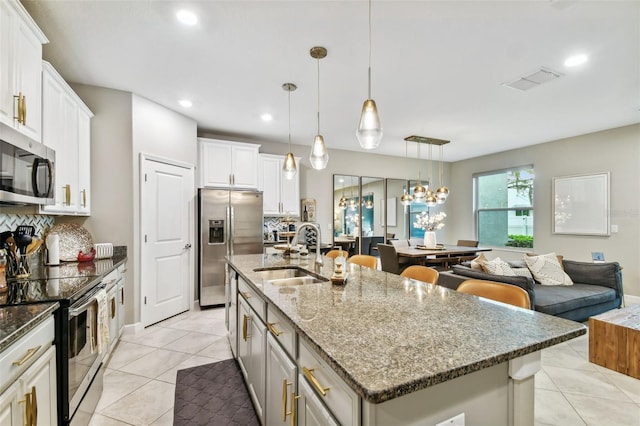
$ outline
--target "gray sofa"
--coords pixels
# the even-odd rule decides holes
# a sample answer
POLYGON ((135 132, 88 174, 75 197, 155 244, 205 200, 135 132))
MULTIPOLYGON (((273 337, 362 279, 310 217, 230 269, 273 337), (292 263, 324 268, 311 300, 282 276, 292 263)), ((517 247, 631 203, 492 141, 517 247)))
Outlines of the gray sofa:
MULTIPOLYGON (((455 290, 460 283, 468 279, 480 279, 506 283, 519 286, 526 290, 529 295, 532 305, 536 311, 580 322, 585 321, 590 317, 621 306, 623 297, 622 278, 620 265, 616 262, 606 263, 594 263, 563 260, 563 268, 575 284, 568 286, 542 286, 529 277, 492 275, 479 270, 471 269, 469 263, 453 266, 450 272, 441 273, 438 280, 438 284, 455 290)), ((509 262, 512 266, 521 267, 524 261, 509 262)))

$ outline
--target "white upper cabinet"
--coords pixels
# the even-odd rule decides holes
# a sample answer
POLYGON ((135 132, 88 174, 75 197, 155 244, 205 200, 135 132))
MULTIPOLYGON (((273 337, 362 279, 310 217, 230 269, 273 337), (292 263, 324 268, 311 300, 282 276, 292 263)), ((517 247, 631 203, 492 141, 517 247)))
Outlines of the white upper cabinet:
POLYGON ((200 147, 200 187, 221 187, 245 189, 258 189, 258 167, 259 145, 204 138, 198 138, 200 147))
POLYGON ((49 63, 43 61, 43 133, 42 137, 43 143, 56 151, 54 189, 55 204, 41 207, 40 212, 50 214, 83 215, 90 215, 90 201, 91 197, 90 188, 90 120, 93 115, 82 101, 49 63))
MULTIPOLYGON (((300 208, 299 170, 296 174, 293 179, 289 180, 284 177, 282 169, 284 161, 284 156, 265 154, 260 154, 260 184, 259 189, 263 191, 263 214, 267 216, 272 215, 276 216, 283 215, 300 216, 300 208)), ((300 159, 296 157, 296 163, 299 169, 300 159)))
POLYGON ((49 43, 47 39, 19 2, 15 0, 0 0, 0 121, 16 129, 37 142, 41 142, 42 110, 42 44, 49 43))

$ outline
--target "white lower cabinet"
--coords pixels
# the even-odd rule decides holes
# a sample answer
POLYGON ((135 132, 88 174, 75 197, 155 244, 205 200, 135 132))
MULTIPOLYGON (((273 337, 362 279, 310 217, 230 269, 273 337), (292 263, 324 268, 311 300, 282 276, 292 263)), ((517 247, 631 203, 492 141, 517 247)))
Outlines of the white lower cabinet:
POLYGON ((283 349, 272 334, 268 332, 267 339, 267 348, 266 381, 267 397, 265 410, 266 412, 266 425, 288 426, 295 423, 296 385, 297 368, 295 363, 283 349))
POLYGON ((264 424, 265 388, 265 372, 266 330, 266 326, 257 314, 253 311, 244 297, 238 297, 238 324, 241 329, 238 334, 238 361, 243 374, 258 417, 264 424))
POLYGON ((0 356, 0 367, 2 382, 0 386, 5 387, 5 379, 11 383, 0 395, 0 425, 4 426, 43 425, 53 425, 57 423, 56 363, 56 354, 55 347, 52 343, 54 338, 54 331, 53 316, 38 326, 7 349, 0 356))
POLYGON ((298 391, 299 397, 297 401, 297 426, 339 426, 329 411, 323 404, 308 384, 304 376, 300 375, 298 381, 298 391))

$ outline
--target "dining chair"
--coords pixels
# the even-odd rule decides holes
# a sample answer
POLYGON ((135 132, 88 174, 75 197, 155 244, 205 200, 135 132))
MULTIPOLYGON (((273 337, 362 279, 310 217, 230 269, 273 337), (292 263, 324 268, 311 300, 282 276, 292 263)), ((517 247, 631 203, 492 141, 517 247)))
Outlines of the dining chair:
POLYGON ((397 248, 400 247, 409 247, 409 241, 405 239, 399 239, 397 240, 391 240, 390 242, 393 246, 397 248))
POLYGON ((437 284, 439 272, 435 269, 420 265, 413 265, 406 268, 400 275, 403 277, 411 278, 420 281, 432 284, 437 284))
POLYGON ((373 269, 377 269, 378 258, 374 256, 366 255, 352 255, 347 261, 347 263, 356 264, 373 269))
POLYGON ((530 300, 528 293, 520 287, 514 285, 485 280, 474 279, 470 279, 463 282, 458 286, 457 291, 482 297, 524 308, 531 309, 530 300))
MULTIPOLYGON (((469 247, 478 247, 479 241, 475 240, 458 240, 457 243, 458 246, 469 247)), ((459 256, 456 263, 460 263, 473 260, 478 256, 474 253, 473 255, 459 256)))
POLYGON ((399 259, 398 255, 394 246, 390 244, 385 244, 379 243, 377 245, 379 256, 380 256, 381 270, 387 272, 395 274, 400 274, 401 270, 399 259))
POLYGON ((377 245, 383 243, 384 243, 384 237, 380 236, 375 236, 371 237, 371 243, 369 251, 369 253, 363 253, 365 254, 376 255, 377 251, 377 245))
POLYGON ((342 256, 346 259, 348 256, 348 252, 344 250, 334 249, 333 249, 329 251, 324 255, 326 256, 334 259, 341 255, 339 254, 342 253, 342 256))

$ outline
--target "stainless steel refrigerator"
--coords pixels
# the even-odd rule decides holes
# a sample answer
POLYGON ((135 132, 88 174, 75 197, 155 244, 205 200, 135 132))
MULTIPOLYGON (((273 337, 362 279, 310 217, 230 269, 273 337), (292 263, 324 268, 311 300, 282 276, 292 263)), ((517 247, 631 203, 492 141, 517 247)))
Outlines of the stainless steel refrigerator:
POLYGON ((201 306, 210 306, 223 305, 225 301, 225 286, 227 282, 225 256, 232 254, 251 254, 263 252, 263 204, 262 193, 257 191, 216 189, 199 189, 198 195, 199 207, 199 300, 201 306))

